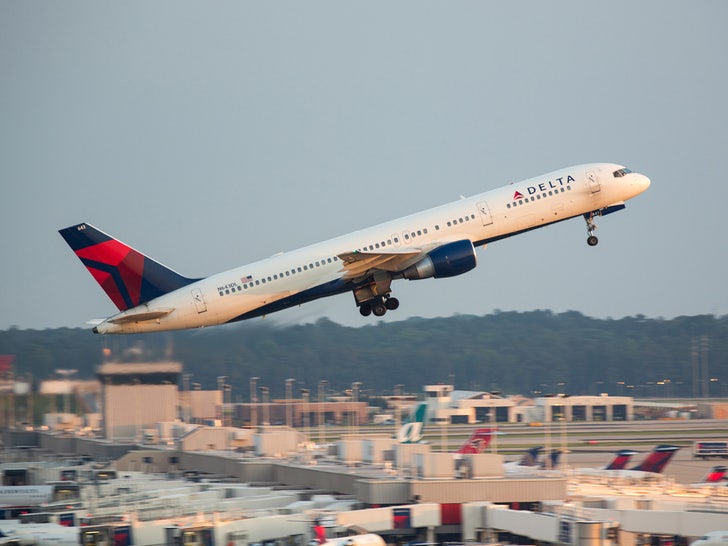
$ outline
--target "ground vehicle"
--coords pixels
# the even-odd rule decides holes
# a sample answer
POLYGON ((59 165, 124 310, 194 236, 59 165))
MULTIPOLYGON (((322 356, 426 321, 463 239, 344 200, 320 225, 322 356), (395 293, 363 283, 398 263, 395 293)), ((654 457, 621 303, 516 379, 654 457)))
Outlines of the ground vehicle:
POLYGON ((705 459, 714 457, 728 459, 728 441, 710 440, 712 441, 696 441, 693 445, 693 458, 701 458, 705 459))

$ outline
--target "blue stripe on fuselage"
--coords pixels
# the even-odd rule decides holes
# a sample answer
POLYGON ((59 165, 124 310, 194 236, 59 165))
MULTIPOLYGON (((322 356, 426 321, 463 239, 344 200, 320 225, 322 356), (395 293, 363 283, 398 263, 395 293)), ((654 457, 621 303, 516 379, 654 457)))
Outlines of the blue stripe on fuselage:
POLYGON ((355 289, 358 285, 350 281, 346 281, 342 279, 338 279, 333 281, 320 285, 311 288, 278 300, 238 316, 227 322, 234 322, 262 316, 291 307, 299 305, 321 298, 340 294, 355 289))

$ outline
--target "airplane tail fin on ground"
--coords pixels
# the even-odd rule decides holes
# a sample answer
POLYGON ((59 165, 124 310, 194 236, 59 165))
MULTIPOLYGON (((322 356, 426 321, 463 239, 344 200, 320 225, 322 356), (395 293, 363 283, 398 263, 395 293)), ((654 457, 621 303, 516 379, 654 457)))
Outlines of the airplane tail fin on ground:
POLYGON ((674 455, 681 447, 670 445, 658 445, 640 464, 631 469, 640 471, 657 473, 661 473, 674 455))
POLYGON ((700 482, 709 483, 719 483, 728 480, 728 477, 725 476, 728 471, 728 466, 713 466, 710 470, 703 478, 700 482))
POLYGON ((422 437, 422 433, 427 415, 427 403, 420 403, 404 422, 397 432, 396 437, 399 443, 416 443, 420 441, 422 437))
POLYGON ((610 470, 623 470, 630 461, 633 456, 638 454, 639 452, 633 450, 627 449, 617 451, 611 461, 605 466, 605 469, 610 470))
POLYGON ((526 450, 522 458, 517 465, 521 466, 537 466, 539 457, 541 452, 544 448, 541 446, 536 446, 538 447, 533 447, 526 450))
POLYGON ((123 311, 199 280, 184 277, 88 224, 83 223, 60 230, 60 234, 120 311, 123 311))
POLYGON ((549 453, 550 463, 550 469, 554 469, 558 468, 559 463, 562 452, 561 450, 554 450, 549 453))
POLYGON ((476 429, 468 440, 458 449, 457 453, 466 454, 476 454, 485 452, 492 438, 492 435, 496 433, 496 429, 488 428, 482 428, 480 429, 476 429))

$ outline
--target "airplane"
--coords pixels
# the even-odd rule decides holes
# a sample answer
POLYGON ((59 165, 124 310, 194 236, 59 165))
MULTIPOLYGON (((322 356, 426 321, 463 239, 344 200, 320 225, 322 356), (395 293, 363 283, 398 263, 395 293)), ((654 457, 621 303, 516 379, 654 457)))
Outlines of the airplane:
POLYGON ((679 446, 667 445, 662 444, 655 447, 641 463, 629 470, 634 471, 654 473, 662 473, 664 469, 675 454, 680 448, 679 446))
POLYGON ((633 456, 638 454, 639 452, 633 450, 627 449, 617 451, 611 461, 603 468, 606 470, 623 470, 630 461, 633 456))
POLYGON ((63 526, 53 523, 40 523, 36 524, 24 524, 3 526, 2 530, 0 530, 0 546, 33 546, 41 544, 45 545, 52 544, 58 546, 77 546, 79 543, 79 528, 63 526))
POLYGON ((714 531, 706 533, 697 540, 692 542, 689 546, 723 546, 728 545, 728 531, 714 531))
POLYGON ((428 403, 420 403, 409 415, 402 424, 395 436, 398 442, 404 444, 420 443, 422 438, 422 434, 427 417, 428 403))
POLYGON ((19 486, 0 486, 0 508, 17 508, 38 506, 49 503, 53 500, 54 487, 47 485, 39 485, 19 486))
POLYGON ((590 247, 597 245, 595 218, 625 209, 625 201, 642 193, 650 186, 650 179, 623 166, 609 163, 593 163, 562 169, 414 214, 203 278, 184 277, 85 222, 60 230, 60 234, 119 310, 117 314, 96 323, 93 333, 128 334, 205 327, 259 317, 321 298, 351 292, 361 315, 380 317, 399 307, 399 300, 392 296, 391 283, 397 279, 448 278, 466 273, 476 267, 476 248, 548 225, 581 216, 585 219, 590 247))
POLYGON ((525 450, 524 454, 520 460, 506 463, 503 466, 506 474, 531 474, 543 470, 553 470, 558 467, 561 454, 561 450, 553 450, 548 453, 548 461, 544 460, 540 460, 540 456, 545 447, 537 446, 525 450))
POLYGON ((695 487, 709 486, 716 487, 714 486, 728 487, 728 466, 718 465, 720 466, 713 466, 703 478, 699 482, 692 484, 695 487))
POLYGON ((485 453, 487 448, 490 443, 493 434, 497 434, 497 430, 492 428, 479 428, 474 431, 469 439, 458 449, 456 453, 463 454, 472 454, 485 453))
POLYGON ((662 444, 655 447, 641 463, 629 469, 625 468, 632 456, 636 455, 638 452, 627 449, 618 451, 610 462, 603 468, 581 468, 577 469, 577 473, 591 476, 610 476, 623 477, 642 478, 651 476, 655 474, 661 474, 674 455, 681 448, 678 446, 662 444))

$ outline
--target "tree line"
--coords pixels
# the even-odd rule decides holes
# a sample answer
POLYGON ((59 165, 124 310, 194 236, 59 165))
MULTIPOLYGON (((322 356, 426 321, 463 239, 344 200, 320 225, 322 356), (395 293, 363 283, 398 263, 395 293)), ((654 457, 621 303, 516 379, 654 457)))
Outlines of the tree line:
POLYGON ((35 382, 57 376, 57 369, 76 369, 75 378, 95 379, 96 369, 105 359, 131 362, 170 359, 182 362, 190 387, 198 384, 204 389, 216 389, 221 382, 230 385, 231 401, 250 401, 251 378, 258 378, 254 385, 268 387, 272 397, 284 398, 286 379, 295 379, 294 389, 309 389, 314 400, 324 380, 327 394, 346 392, 354 382, 361 382, 360 398, 375 394, 391 394, 396 391, 419 394, 425 384, 452 383, 458 389, 538 396, 555 393, 628 395, 643 397, 728 397, 728 318, 708 315, 659 319, 640 316, 617 319, 596 319, 574 312, 535 311, 531 312, 497 312, 484 316, 460 316, 430 319, 417 318, 353 328, 322 319, 313 324, 280 327, 257 320, 208 329, 133 336, 101 336, 84 329, 0 330, 0 354, 14 354, 13 371, 16 377, 29 377, 35 382))

